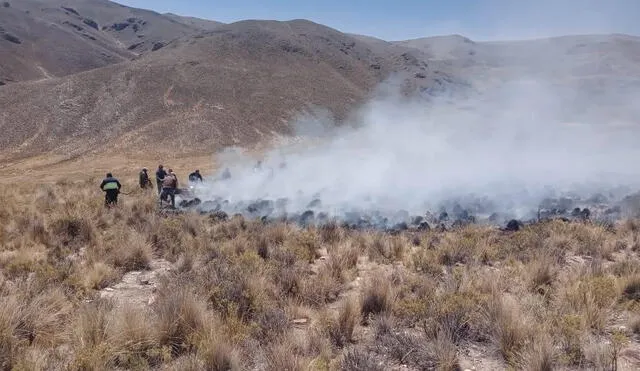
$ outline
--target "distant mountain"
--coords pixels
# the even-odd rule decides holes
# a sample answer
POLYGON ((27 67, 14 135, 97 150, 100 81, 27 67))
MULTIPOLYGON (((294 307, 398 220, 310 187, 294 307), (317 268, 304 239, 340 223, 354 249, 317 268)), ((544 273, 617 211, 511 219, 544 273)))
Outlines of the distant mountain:
POLYGON ((626 35, 613 34, 611 35, 589 35, 567 36, 532 40, 500 42, 475 42, 460 35, 432 37, 396 42, 394 44, 416 49, 422 51, 427 60, 441 60, 457 66, 467 66, 481 68, 487 67, 525 69, 527 73, 548 75, 568 73, 572 76, 582 77, 597 74, 633 75, 640 71, 640 37, 626 35))
POLYGON ((132 59, 136 56, 160 49, 175 39, 196 35, 204 30, 210 30, 217 22, 162 15, 155 12, 128 7, 104 0, 8 0, 0 3, 0 76, 0 84, 68 75, 132 59))
POLYGON ((224 24, 220 22, 192 17, 184 16, 180 16, 175 14, 169 13, 165 13, 164 16, 173 20, 177 22, 191 26, 191 27, 203 30, 213 30, 224 24))
POLYGON ((419 51, 427 63, 434 62, 443 63, 452 74, 468 82, 481 92, 490 92, 503 86, 507 82, 522 80, 541 83, 554 93, 560 110, 566 112, 568 119, 597 122, 605 122, 618 120, 629 123, 638 122, 640 110, 636 102, 640 94, 640 37, 618 34, 605 35, 579 35, 520 41, 496 42, 476 42, 458 35, 425 38, 393 43, 419 51))
MULTIPOLYGON (((228 24, 126 7, 106 0, 8 0, 5 5, 0 2, 0 161, 7 162, 36 155, 59 154, 78 157, 88 153, 192 154, 213 151, 229 145, 255 144, 269 138, 292 134, 291 119, 317 108, 325 109, 339 121, 346 119, 356 106, 370 98, 382 80, 396 81, 404 94, 424 97, 426 105, 435 95, 458 99, 468 96, 489 96, 521 78, 548 84, 556 95, 558 110, 567 114, 567 119, 637 121, 640 113, 635 99, 640 96, 640 38, 626 35, 589 35, 514 42, 478 42, 456 35, 392 42, 361 35, 346 34, 304 19, 284 22, 249 20, 228 24)), ((498 96, 494 101, 511 98, 498 96)))
POLYGON ((213 150, 222 146, 253 143, 277 134, 290 134, 290 120, 302 112, 319 107, 328 109, 339 119, 345 118, 356 104, 362 103, 378 84, 393 72, 402 73, 413 88, 430 85, 432 79, 440 78, 439 72, 428 68, 411 55, 411 50, 390 44, 388 49, 366 43, 327 27, 305 20, 285 21, 244 21, 218 27, 194 37, 182 38, 153 53, 144 54, 134 61, 124 62, 55 79, 6 85, 0 89, 0 130, 8 134, 0 137, 0 147, 8 150, 4 151, 5 159, 25 157, 51 152, 80 155, 91 151, 126 151, 150 153, 188 153, 213 150))

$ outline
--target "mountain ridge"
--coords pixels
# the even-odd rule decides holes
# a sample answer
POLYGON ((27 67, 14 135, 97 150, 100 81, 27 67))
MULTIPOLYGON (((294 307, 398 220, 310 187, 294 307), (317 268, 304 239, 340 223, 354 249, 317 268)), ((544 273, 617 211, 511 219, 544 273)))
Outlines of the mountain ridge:
POLYGON ((348 119, 354 108, 372 98, 381 82, 392 78, 404 94, 426 100, 456 92, 479 94, 499 88, 504 82, 524 77, 545 81, 568 92, 565 104, 571 114, 582 111, 580 118, 609 114, 631 121, 636 113, 630 99, 640 87, 640 38, 629 35, 568 36, 537 41, 477 42, 458 34, 393 42, 362 35, 348 34, 309 20, 244 20, 227 24, 131 8, 103 0, 70 0, 61 4, 53 0, 24 0, 19 7, 0 8, 1 33, 17 36, 20 44, 0 37, 0 56, 5 62, 0 69, 0 130, 7 134, 0 138, 0 159, 7 161, 46 154, 80 156, 90 153, 108 153, 191 154, 216 151, 227 146, 252 145, 280 136, 293 134, 292 121, 323 109, 339 124, 348 119), (576 109, 588 101, 601 101, 603 106, 576 109), (58 38, 68 41, 50 45, 45 42, 58 38), (15 15, 13 24, 7 21, 7 14, 15 15))
MULTIPOLYGON (((363 101, 374 88, 402 63, 386 55, 378 55, 367 46, 333 29, 308 21, 297 20, 288 22, 242 21, 203 33, 200 38, 178 40, 153 53, 142 55, 134 61, 124 62, 55 79, 4 86, 0 91, 0 106, 6 107, 0 119, 0 129, 13 133, 0 139, 6 158, 31 156, 50 151, 81 154, 104 146, 122 149, 138 148, 145 151, 204 151, 231 145, 257 142, 265 136, 290 133, 289 121, 301 113, 317 107, 327 108, 339 119, 345 119, 353 106, 363 101), (10 130, 15 122, 22 122, 20 130, 10 130), (104 138, 118 137, 105 142, 104 138)), ((425 67, 406 65, 408 69, 421 70, 425 67)))

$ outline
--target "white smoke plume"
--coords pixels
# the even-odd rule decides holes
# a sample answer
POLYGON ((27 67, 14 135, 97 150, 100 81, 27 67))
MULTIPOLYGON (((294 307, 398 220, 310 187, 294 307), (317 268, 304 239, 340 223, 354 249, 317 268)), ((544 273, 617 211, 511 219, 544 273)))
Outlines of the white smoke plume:
POLYGON ((616 125, 603 114, 598 117, 598 99, 569 102, 567 94, 544 82, 533 80, 518 80, 467 98, 439 99, 428 101, 421 98, 408 99, 382 85, 378 95, 359 109, 346 124, 337 128, 328 116, 314 115, 296 120, 301 140, 295 144, 277 148, 263 156, 261 171, 253 168, 257 160, 236 153, 235 157, 226 153, 219 173, 197 188, 198 197, 204 200, 228 200, 221 208, 228 212, 244 212, 248 204, 257 200, 287 199, 286 213, 301 213, 310 208, 339 218, 351 211, 375 212, 392 216, 403 210, 412 215, 424 215, 426 211, 437 212, 442 207, 455 201, 479 214, 502 212, 518 218, 532 217, 543 198, 571 194, 586 198, 597 192, 616 197, 637 190, 640 185, 640 148, 634 138, 638 138, 637 126, 616 125), (589 121, 573 121, 586 107, 592 111, 589 121), (229 169, 232 178, 225 180, 217 179, 225 168, 229 169))

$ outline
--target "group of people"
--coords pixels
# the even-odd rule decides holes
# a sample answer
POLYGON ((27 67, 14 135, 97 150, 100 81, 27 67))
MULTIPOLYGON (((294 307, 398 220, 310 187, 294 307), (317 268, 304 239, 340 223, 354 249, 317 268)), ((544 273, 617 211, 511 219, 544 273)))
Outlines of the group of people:
MULTIPOLYGON (((166 202, 170 203, 172 207, 175 207, 175 196, 178 192, 178 178, 171 168, 166 171, 161 163, 155 174, 157 191, 160 198, 160 202, 166 202)), ((99 188, 105 192, 105 206, 109 207, 117 205, 119 195, 122 186, 118 179, 114 177, 112 173, 107 173, 99 188)), ((139 172, 139 186, 143 189, 150 189, 154 188, 146 167, 139 172)), ((188 177, 190 183, 199 182, 204 181, 199 170, 195 170, 188 177)))

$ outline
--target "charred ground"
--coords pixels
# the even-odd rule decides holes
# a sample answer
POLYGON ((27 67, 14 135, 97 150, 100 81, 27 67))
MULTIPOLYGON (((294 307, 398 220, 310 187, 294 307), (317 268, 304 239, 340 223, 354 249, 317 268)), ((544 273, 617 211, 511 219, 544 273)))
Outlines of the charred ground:
POLYGON ((49 370, 53 369, 268 370, 372 370, 545 369, 576 370, 585 368, 631 370, 639 368, 639 262, 640 228, 634 219, 601 225, 588 220, 539 222, 508 233, 489 226, 467 225, 445 230, 403 230, 393 235, 375 230, 355 230, 334 224, 303 227, 284 222, 264 224, 237 216, 224 220, 196 213, 158 214, 154 192, 133 191, 135 182, 123 181, 129 193, 115 210, 104 209, 95 178, 78 181, 61 180, 51 185, 17 185, 0 189, 0 240, 0 366, 9 369, 49 370))

